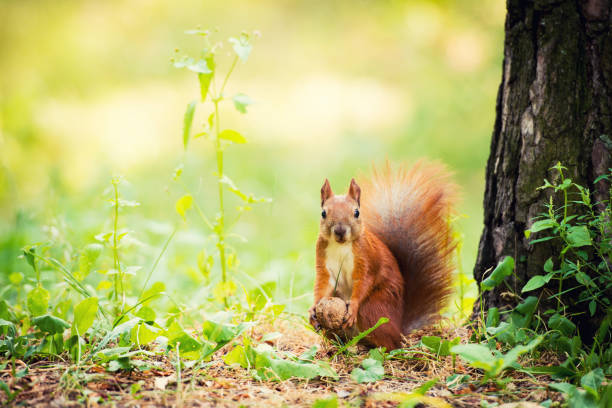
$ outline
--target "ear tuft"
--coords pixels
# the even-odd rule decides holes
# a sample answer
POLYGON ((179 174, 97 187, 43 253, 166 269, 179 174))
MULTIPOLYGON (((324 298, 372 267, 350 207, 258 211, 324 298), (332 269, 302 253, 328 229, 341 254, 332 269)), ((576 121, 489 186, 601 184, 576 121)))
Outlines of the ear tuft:
POLYGON ((361 190, 353 177, 351 181, 348 193, 349 198, 350 197, 357 202, 358 206, 360 206, 360 200, 361 190))
POLYGON ((323 207, 324 202, 328 199, 333 196, 333 193, 329 182, 327 178, 326 178, 324 183, 321 189, 321 207, 323 207))

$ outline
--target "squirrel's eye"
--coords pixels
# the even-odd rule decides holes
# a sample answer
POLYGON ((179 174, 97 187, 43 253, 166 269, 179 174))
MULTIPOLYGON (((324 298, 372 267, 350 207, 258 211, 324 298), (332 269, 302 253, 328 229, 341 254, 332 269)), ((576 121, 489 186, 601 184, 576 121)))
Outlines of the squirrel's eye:
POLYGON ((327 215, 325 210, 323 210, 321 214, 322 218, 324 218, 325 220, 326 216, 327 215))
POLYGON ((354 213, 354 217, 357 218, 359 217, 360 213, 358 209, 355 209, 354 213))

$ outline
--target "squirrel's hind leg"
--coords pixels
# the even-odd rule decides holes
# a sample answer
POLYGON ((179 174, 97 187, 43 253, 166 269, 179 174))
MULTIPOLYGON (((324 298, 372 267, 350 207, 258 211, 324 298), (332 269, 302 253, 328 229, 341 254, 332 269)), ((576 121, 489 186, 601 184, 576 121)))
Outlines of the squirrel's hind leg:
POLYGON ((402 339, 401 333, 402 321, 402 312, 401 308, 393 307, 389 300, 390 293, 383 289, 375 289, 363 302, 360 306, 359 310, 357 323, 359 331, 363 331, 375 325, 381 317, 385 317, 389 318, 389 322, 380 326, 367 336, 365 340, 376 347, 385 347, 387 351, 401 347, 402 339))

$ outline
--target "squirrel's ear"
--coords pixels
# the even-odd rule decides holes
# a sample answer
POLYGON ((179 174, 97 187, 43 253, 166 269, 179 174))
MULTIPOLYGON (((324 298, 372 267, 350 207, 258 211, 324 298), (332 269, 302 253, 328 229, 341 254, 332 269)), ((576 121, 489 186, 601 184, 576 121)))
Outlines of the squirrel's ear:
POLYGON ((329 182, 327 178, 326 178, 324 183, 321 189, 321 206, 323 206, 324 202, 328 199, 333 196, 333 193, 329 182))
POLYGON ((358 206, 360 206, 360 200, 361 190, 353 177, 351 181, 348 193, 349 198, 350 197, 357 202, 358 206))

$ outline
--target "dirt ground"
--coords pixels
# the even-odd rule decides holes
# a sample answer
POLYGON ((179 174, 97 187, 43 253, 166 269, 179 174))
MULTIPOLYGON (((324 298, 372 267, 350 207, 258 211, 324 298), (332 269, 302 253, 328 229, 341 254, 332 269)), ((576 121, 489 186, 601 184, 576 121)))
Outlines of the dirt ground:
MULTIPOLYGON (((230 344, 217 352, 208 366, 182 369, 179 384, 177 373, 170 357, 164 354, 152 357, 158 366, 152 369, 110 372, 102 365, 85 365, 78 368, 69 362, 43 360, 29 364, 27 374, 17 379, 12 377, 10 364, 0 371, 0 379, 8 385, 12 393, 18 393, 10 405, 19 406, 97 406, 102 405, 121 406, 232 407, 243 406, 266 407, 309 407, 318 399, 337 395, 339 406, 397 407, 400 394, 381 396, 381 393, 408 393, 429 380, 439 377, 439 382, 425 394, 433 398, 428 405, 463 407, 481 406, 481 401, 506 407, 537 407, 539 402, 549 399, 561 401, 561 395, 546 388, 547 377, 529 376, 513 371, 513 379, 502 389, 490 384, 480 385, 481 374, 457 360, 454 369, 451 357, 409 359, 384 361, 385 378, 374 383, 358 384, 350 378, 350 373, 365 356, 366 352, 361 346, 348 355, 341 355, 329 361, 339 375, 339 380, 317 380, 257 381, 243 368, 226 366, 221 357, 233 348, 230 344), (470 383, 447 387, 446 378, 454 373, 471 375, 470 383), (518 401, 531 401, 527 403, 516 404, 518 401)), ((274 326, 255 328, 251 335, 257 340, 264 333, 275 331, 283 335, 271 343, 278 349, 300 354, 315 344, 321 346, 316 358, 329 359, 336 350, 334 346, 299 323, 278 320, 274 326)), ((469 335, 465 329, 442 329, 433 327, 412 334, 406 340, 407 346, 417 344, 422 335, 438 335, 449 339, 460 335, 464 340, 469 335)), ((16 361, 16 372, 22 370, 26 363, 16 361)), ((6 405, 8 397, 5 392, 0 395, 0 401, 6 405)), ((538 365, 545 365, 546 361, 537 361, 538 365)))

